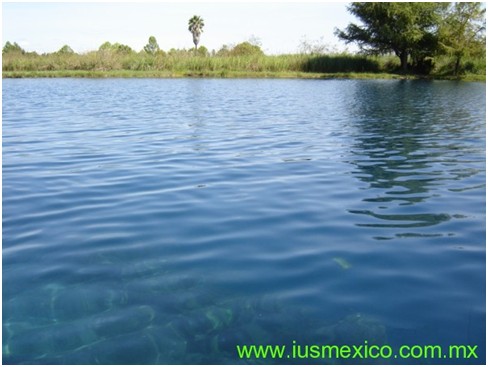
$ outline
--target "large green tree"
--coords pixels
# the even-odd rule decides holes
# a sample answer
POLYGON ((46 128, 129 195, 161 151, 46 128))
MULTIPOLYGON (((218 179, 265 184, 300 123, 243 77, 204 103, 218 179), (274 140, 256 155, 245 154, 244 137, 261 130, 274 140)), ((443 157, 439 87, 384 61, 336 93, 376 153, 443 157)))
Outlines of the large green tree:
POLYGON ((204 22, 204 20, 200 17, 196 15, 194 15, 189 21, 188 25, 188 29, 192 34, 193 38, 193 42, 195 46, 195 52, 198 48, 198 44, 200 40, 201 33, 203 32, 204 22))
POLYGON ((440 30, 440 44, 443 52, 455 58, 453 74, 458 75, 460 71, 462 59, 467 56, 480 55, 485 54, 486 35, 485 37, 486 23, 485 16, 486 10, 481 3, 471 2, 457 2, 450 5, 445 14, 440 30))
POLYGON ((374 54, 384 54, 394 52, 400 59, 401 69, 407 72, 409 56, 424 57, 435 50, 433 49, 437 43, 435 39, 441 16, 442 9, 446 7, 449 3, 395 2, 377 2, 363 3, 355 2, 348 6, 348 11, 360 19, 363 25, 350 24, 343 30, 336 29, 336 35, 348 43, 355 41, 363 52, 374 54))

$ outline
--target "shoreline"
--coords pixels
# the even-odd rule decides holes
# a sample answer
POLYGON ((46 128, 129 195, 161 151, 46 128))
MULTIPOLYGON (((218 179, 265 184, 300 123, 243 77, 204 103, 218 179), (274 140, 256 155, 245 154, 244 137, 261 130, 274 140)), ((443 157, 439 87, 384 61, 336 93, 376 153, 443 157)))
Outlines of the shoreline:
POLYGON ((325 73, 301 72, 258 72, 221 70, 215 71, 210 70, 206 71, 161 71, 150 70, 146 71, 122 70, 44 70, 42 71, 2 71, 2 79, 15 78, 92 78, 96 79, 113 78, 157 78, 166 79, 189 78, 211 78, 230 79, 234 78, 285 79, 388 79, 411 80, 421 79, 424 80, 445 80, 486 82, 486 75, 466 75, 459 77, 432 75, 398 74, 388 73, 367 73, 347 72, 325 73))

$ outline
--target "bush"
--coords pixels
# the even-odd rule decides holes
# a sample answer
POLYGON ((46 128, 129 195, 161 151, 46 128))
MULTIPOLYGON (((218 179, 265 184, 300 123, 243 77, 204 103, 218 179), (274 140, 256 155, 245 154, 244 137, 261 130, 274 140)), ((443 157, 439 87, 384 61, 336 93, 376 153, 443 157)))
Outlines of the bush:
POLYGON ((204 46, 200 46, 197 50, 196 54, 199 56, 204 57, 210 56, 209 55, 208 49, 204 46))
POLYGON ((264 53, 259 46, 255 45, 250 44, 252 43, 246 42, 242 42, 234 47, 229 53, 229 56, 260 56, 264 55, 264 53))
POLYGON ((64 45, 64 46, 60 48, 61 49, 56 52, 59 54, 74 54, 74 52, 72 48, 68 45, 64 45))
POLYGON ((8 41, 7 41, 2 50, 2 54, 13 53, 19 53, 23 54, 25 53, 25 49, 24 51, 15 41, 13 44, 8 41))
POLYGON ((307 58, 303 67, 304 71, 310 72, 321 73, 348 72, 376 72, 380 71, 379 63, 374 59, 364 56, 342 55, 335 55, 331 56, 319 56, 307 58))

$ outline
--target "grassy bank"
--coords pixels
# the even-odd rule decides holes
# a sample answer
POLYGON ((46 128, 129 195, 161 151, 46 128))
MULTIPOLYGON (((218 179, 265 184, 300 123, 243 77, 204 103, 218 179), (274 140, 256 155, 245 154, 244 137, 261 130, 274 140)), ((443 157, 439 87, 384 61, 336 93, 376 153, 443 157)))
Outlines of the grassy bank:
POLYGON ((3 78, 61 78, 68 77, 91 78, 183 78, 187 77, 204 78, 289 78, 312 79, 344 78, 353 79, 411 79, 418 78, 414 75, 406 75, 383 73, 317 73, 295 72, 266 72, 226 71, 208 71, 194 72, 190 71, 182 72, 158 71, 139 71, 121 70, 99 71, 69 70, 59 70, 55 71, 13 71, 3 72, 3 78))
MULTIPOLYGON (((95 51, 84 54, 64 54, 56 53, 43 55, 24 53, 9 53, 3 55, 2 68, 4 78, 37 77, 89 77, 93 78, 114 77, 154 77, 161 78, 184 77, 225 77, 294 78, 414 78, 419 76, 413 75, 402 75, 397 73, 399 66, 398 58, 391 56, 378 57, 346 54, 322 55, 307 55, 301 54, 269 56, 262 55, 248 56, 199 56, 188 53, 149 55, 145 53, 134 53, 122 54, 114 52, 95 51)), ((468 80, 485 80, 485 60, 472 60, 467 64, 470 68, 462 78, 468 80)), ((422 77, 450 79, 450 61, 444 58, 429 75, 422 77)))
POLYGON ((437 75, 426 76, 411 74, 407 75, 394 73, 317 73, 295 72, 253 72, 231 71, 210 71, 194 72, 190 71, 184 72, 156 71, 138 71, 122 70, 100 71, 68 70, 59 70, 55 71, 13 71, 3 72, 3 78, 189 78, 244 78, 307 79, 417 79, 440 80, 452 80, 475 81, 482 82, 486 81, 485 75, 468 74, 461 77, 445 76, 435 76, 437 75))

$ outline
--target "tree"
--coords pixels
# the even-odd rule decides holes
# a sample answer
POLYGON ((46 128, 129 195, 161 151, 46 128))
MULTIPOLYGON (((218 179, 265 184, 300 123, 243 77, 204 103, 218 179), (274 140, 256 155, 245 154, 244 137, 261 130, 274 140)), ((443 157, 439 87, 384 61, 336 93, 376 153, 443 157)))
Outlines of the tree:
POLYGON ((117 43, 112 44, 108 41, 104 43, 99 47, 99 51, 111 52, 125 54, 133 53, 134 52, 130 46, 117 43))
POLYGON ((393 52, 400 58, 401 68, 406 73, 408 66, 408 57, 416 54, 417 60, 433 52, 430 48, 436 45, 435 39, 440 20, 441 10, 445 9, 448 3, 398 2, 393 3, 379 2, 377 3, 352 3, 347 9, 362 21, 362 27, 352 23, 343 30, 336 29, 335 34, 348 43, 357 42, 363 52, 374 54, 384 54, 393 52))
POLYGON ((188 31, 189 30, 192 34, 193 38, 193 42, 195 46, 195 52, 198 48, 198 44, 200 40, 200 36, 203 31, 204 23, 203 19, 201 17, 194 15, 189 21, 188 25, 189 25, 188 31))
POLYGON ((259 56, 264 55, 264 53, 259 46, 255 45, 252 44, 246 41, 236 45, 229 53, 230 56, 259 56))
POLYGON ((98 51, 111 51, 112 49, 112 44, 109 42, 108 41, 104 42, 99 48, 98 51))
POLYGON ((20 53, 24 54, 25 52, 24 48, 23 50, 15 41, 13 44, 11 42, 7 41, 2 50, 2 54, 11 53, 20 53))
POLYGON ((74 52, 72 48, 68 45, 64 45, 64 46, 60 48, 57 52, 59 54, 74 54, 74 52))
POLYGON ((230 48, 232 48, 228 45, 226 45, 224 44, 216 53, 215 55, 219 57, 225 57, 229 56, 230 52, 230 48))
POLYGON ((319 55, 329 53, 331 52, 331 50, 325 41, 323 37, 317 40, 310 41, 308 40, 304 37, 303 36, 298 47, 299 53, 302 54, 315 55, 319 55))
POLYGON ((486 9, 482 7, 482 3, 470 2, 459 2, 451 4, 447 11, 440 29, 440 44, 443 52, 455 57, 455 62, 453 73, 459 75, 462 58, 476 54, 484 54, 484 50, 486 41, 485 36, 485 17, 486 9))
POLYGON ((154 36, 150 36, 148 42, 149 43, 144 46, 144 51, 149 54, 154 55, 159 51, 160 51, 160 48, 154 36))
POLYGON ((205 46, 201 46, 196 50, 196 54, 199 56, 203 57, 207 57, 209 56, 209 52, 207 48, 205 46))

